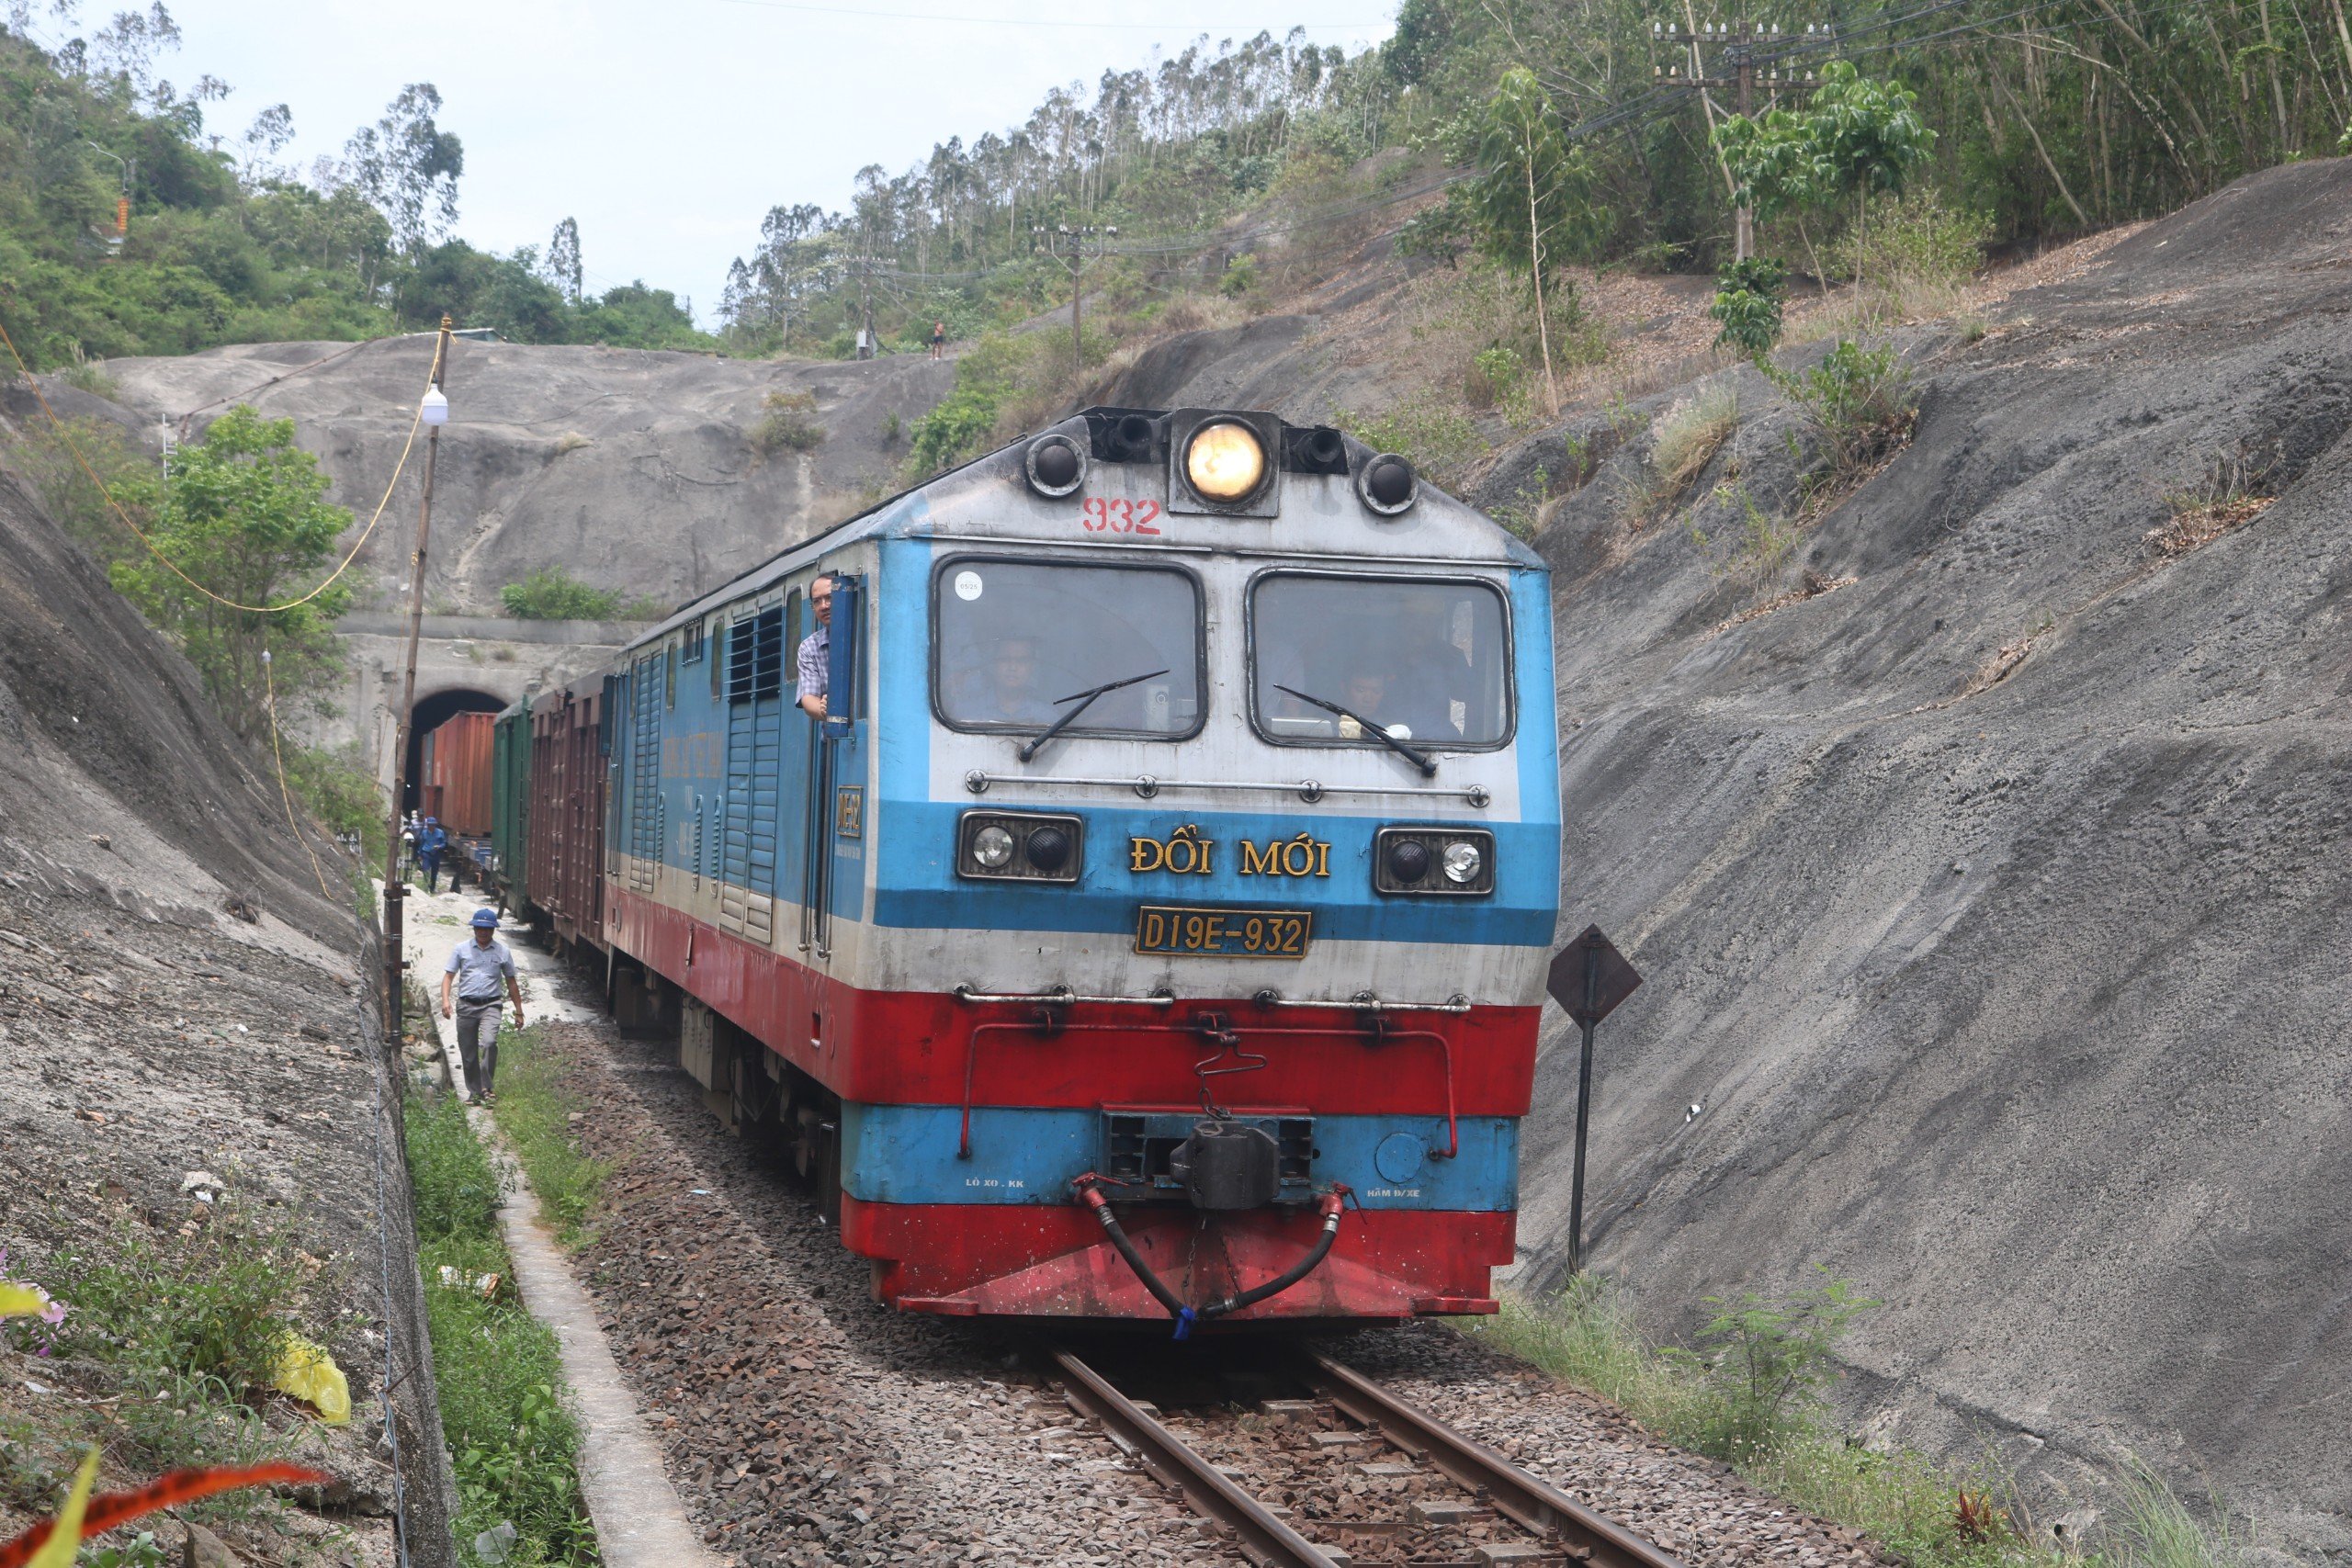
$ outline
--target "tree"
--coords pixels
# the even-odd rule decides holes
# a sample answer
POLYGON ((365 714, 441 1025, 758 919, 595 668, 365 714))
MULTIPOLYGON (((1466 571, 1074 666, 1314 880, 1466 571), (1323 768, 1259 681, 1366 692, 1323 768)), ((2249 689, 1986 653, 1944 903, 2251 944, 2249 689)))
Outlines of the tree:
POLYGON ((1549 335, 1548 279, 1560 259, 1589 248, 1605 235, 1606 219, 1591 202, 1592 175, 1585 157, 1562 136, 1551 104, 1531 70, 1517 66, 1506 73, 1476 122, 1477 164, 1482 173, 1472 187, 1472 202, 1485 230, 1488 253, 1514 270, 1524 265, 1532 278, 1549 402, 1556 415, 1559 400, 1549 335))
POLYGON ((582 267, 579 230, 574 218, 567 216, 555 227, 546 256, 546 274, 569 305, 576 306, 581 302, 582 292, 582 267))
POLYGON ((294 421, 264 419, 240 403, 175 454, 149 536, 164 560, 146 553, 116 563, 110 574, 118 589, 182 647, 232 730, 249 740, 260 735, 267 724, 266 654, 270 655, 280 700, 318 693, 337 678, 342 660, 331 626, 348 604, 350 591, 340 583, 273 615, 232 605, 275 606, 306 592, 323 577, 351 513, 322 500, 330 483, 311 454, 294 446, 294 421))
POLYGON ((1713 131, 1713 138, 1731 175, 1734 204, 1748 208, 1758 221, 1767 221, 1786 212, 1793 216, 1818 283, 1826 294, 1828 286, 1804 220, 1804 211, 1825 199, 1811 119, 1775 107, 1755 120, 1738 113, 1728 116, 1713 131))
MULTIPOLYGON (((1825 67, 1805 118, 1818 188, 1836 196, 1853 191, 1857 199, 1858 239, 1866 242, 1867 200, 1874 190, 1901 195, 1910 171, 1930 154, 1937 136, 1917 111, 1917 94, 1901 85, 1861 77, 1850 62, 1834 61, 1825 67)), ((1858 269, 1865 247, 1857 244, 1858 269)))
POLYGON ((462 143, 455 134, 440 130, 434 118, 443 107, 443 99, 431 83, 407 85, 375 126, 360 129, 345 145, 347 177, 389 221, 396 245, 413 256, 453 228, 458 213, 457 184, 464 166, 462 143))

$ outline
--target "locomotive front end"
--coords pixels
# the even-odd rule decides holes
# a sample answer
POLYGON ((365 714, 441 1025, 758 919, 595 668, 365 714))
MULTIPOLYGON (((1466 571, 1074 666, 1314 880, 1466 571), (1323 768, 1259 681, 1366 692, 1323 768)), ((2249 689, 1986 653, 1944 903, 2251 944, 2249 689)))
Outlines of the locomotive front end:
POLYGON ((1383 1318, 1493 1310, 1488 1271, 1513 1258, 1520 1124, 1531 1095, 1542 980, 1556 915, 1560 837, 1547 581, 1540 559, 1491 521, 1421 482, 1405 459, 1254 411, 1097 409, 947 476, 887 508, 873 578, 874 795, 866 824, 872 908, 859 933, 861 1043, 840 1080, 840 1215, 844 1242, 875 1259, 877 1293, 901 1308, 951 1314, 1245 1321, 1383 1318))

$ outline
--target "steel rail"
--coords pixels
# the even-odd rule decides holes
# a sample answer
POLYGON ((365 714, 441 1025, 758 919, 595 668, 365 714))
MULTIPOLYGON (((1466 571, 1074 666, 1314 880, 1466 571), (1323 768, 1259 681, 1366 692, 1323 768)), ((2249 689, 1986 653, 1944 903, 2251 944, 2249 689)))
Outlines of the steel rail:
POLYGON ((1538 1535, 1565 1541, 1594 1568, 1684 1568, 1679 1559, 1594 1512, 1495 1452, 1406 1403, 1377 1383, 1317 1350, 1301 1349, 1304 1379, 1351 1417, 1379 1430, 1391 1444, 1429 1461, 1464 1488, 1485 1493, 1498 1510, 1538 1535))
POLYGON ((1335 1568, 1332 1559, 1255 1500, 1170 1430, 1133 1404, 1074 1354, 1056 1348, 1051 1355, 1068 1379, 1067 1393, 1073 1404, 1126 1443, 1154 1475, 1182 1491, 1193 1509, 1205 1518, 1230 1529, 1242 1550, 1265 1568, 1335 1568))

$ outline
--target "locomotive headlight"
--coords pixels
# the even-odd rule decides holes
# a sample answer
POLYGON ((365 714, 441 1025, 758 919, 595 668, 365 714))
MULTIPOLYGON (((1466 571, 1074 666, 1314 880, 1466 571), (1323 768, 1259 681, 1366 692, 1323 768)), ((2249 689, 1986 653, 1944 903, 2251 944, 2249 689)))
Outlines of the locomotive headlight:
POLYGON ((1084 867, 1084 830, 1081 818, 1072 815, 982 809, 962 813, 956 828, 956 875, 969 880, 1074 886, 1082 882, 1084 867))
POLYGON ((1441 854, 1441 864, 1445 878, 1457 885, 1467 885, 1477 879, 1485 859, 1478 845, 1470 841, 1457 840, 1447 844, 1441 854))
POLYGON ((1184 462, 1186 478, 1198 495, 1214 502, 1238 503, 1258 491, 1266 475, 1267 455, 1256 433, 1238 423, 1217 422, 1201 426, 1185 448, 1184 462))
POLYGON ((1011 834, 1003 828, 991 825, 980 829, 971 840, 971 851, 974 860, 982 867, 992 870, 1005 866, 1012 856, 1014 841, 1011 834))

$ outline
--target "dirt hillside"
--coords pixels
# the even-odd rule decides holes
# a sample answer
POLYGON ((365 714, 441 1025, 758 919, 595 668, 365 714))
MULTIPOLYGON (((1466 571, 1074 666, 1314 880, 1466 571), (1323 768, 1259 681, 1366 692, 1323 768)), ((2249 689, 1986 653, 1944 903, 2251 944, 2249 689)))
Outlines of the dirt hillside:
MULTIPOLYGON (((2073 278, 2007 299, 1981 340, 1915 328, 1903 336, 1921 397, 1915 438, 1883 472, 1817 522, 1798 525, 1788 408, 1752 371, 1736 372, 1742 424, 1677 507, 1628 521, 1652 423, 1694 389, 1674 389, 1523 440, 1496 461, 1475 498, 1502 507, 1545 472, 1573 475, 1566 435, 1610 457, 1587 485, 1545 508, 1539 546, 1555 565, 1571 930, 1596 920, 1634 956, 1650 983, 1603 1031, 1594 1138, 1596 1258, 1681 1332, 1707 1293, 1804 1287, 1821 1265, 1884 1303, 1852 1332, 1846 1396, 1872 1435, 1970 1459, 1989 1439, 2052 1520, 2128 1450, 2199 1498, 2215 1489, 2299 1562, 2352 1560, 2352 1244, 2346 1107, 2352 1097, 2352 541, 2351 163, 2329 160, 2265 173, 2113 244, 2073 278), (2251 521, 2177 555, 2150 537, 2218 468, 2241 474, 2251 521), (1785 558, 1743 547, 1751 514, 1784 534, 1785 558)), ((1131 386, 1170 403, 1254 389, 1295 418, 1327 414, 1333 367, 1363 352, 1323 321, 1261 321, 1146 355, 1131 386)), ((1575 1043, 1555 1028, 1524 1165, 1529 1283, 1557 1278, 1566 1214, 1575 1043)))

